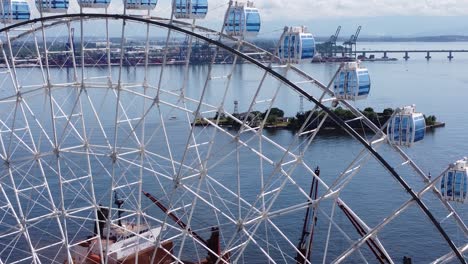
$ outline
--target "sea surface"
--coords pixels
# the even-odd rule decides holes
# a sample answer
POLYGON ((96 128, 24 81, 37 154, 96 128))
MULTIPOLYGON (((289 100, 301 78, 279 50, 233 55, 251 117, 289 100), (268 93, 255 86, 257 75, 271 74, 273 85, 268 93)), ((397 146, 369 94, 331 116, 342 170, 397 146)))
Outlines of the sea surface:
MULTIPOLYGON (((431 60, 426 60, 422 54, 410 54, 411 58, 406 62, 397 54, 399 60, 387 62, 368 62, 362 63, 370 72, 372 86, 370 95, 366 100, 353 103, 360 109, 371 107, 376 111, 408 105, 415 104, 418 111, 428 115, 435 115, 438 121, 444 122, 446 126, 427 133, 426 138, 410 149, 405 149, 412 159, 426 172, 434 176, 439 175, 448 165, 468 155, 468 54, 454 54, 455 58, 450 61, 445 57, 449 54, 433 54, 431 60)), ((435 229, 417 207, 413 206, 384 229, 379 236, 389 252, 397 263, 405 256, 411 256, 414 263, 426 263, 450 251, 435 229)), ((355 179, 348 192, 342 194, 345 200, 367 223, 371 227, 376 225, 409 198, 400 185, 388 176, 376 161, 370 160, 361 173, 362 177, 355 179)), ((310 163, 320 167, 323 175, 337 175, 346 165, 342 161, 357 155, 361 149, 358 143, 349 136, 341 134, 319 135, 313 147, 307 150, 305 156, 310 163)), ((256 82, 259 78, 258 73, 251 65, 238 65, 233 76, 233 84, 228 97, 239 101, 239 111, 245 111, 252 96, 256 82), (236 85, 237 81, 241 83, 248 83, 251 79, 253 85, 236 85)), ((468 43, 408 43, 359 43, 358 50, 385 49, 468 49, 468 43)), ((328 84, 339 64, 331 63, 317 64, 303 63, 299 67, 322 82, 328 84)), ((286 116, 294 116, 299 109, 299 98, 296 93, 281 89, 274 105, 284 110, 286 116)), ((187 84, 187 95, 195 97, 200 93, 200 86, 207 71, 207 65, 193 65, 190 70, 190 79, 198 85, 187 84)), ((296 217, 282 218, 278 219, 290 227, 284 229, 291 232, 299 237, 303 212, 298 212, 296 217)), ((288 144, 295 135, 289 131, 285 130, 266 131, 268 137, 280 144, 288 144)), ((128 67, 122 72, 124 81, 137 82, 143 78, 143 70, 139 67, 128 67)), ((168 79, 173 80, 175 86, 181 83, 180 77, 183 72, 183 66, 168 66, 165 73, 168 79)), ((329 261, 347 247, 348 243, 344 240, 336 239, 329 246, 329 261)), ((437 219, 442 220, 445 212, 440 205, 431 205, 438 202, 428 194, 423 200, 434 212, 437 219)), ((323 241, 327 234, 328 223, 324 217, 319 215, 316 241, 323 241)), ((187 128, 177 124, 181 117, 175 116, 176 120, 167 130, 172 131, 171 140, 178 141, 186 140, 182 133, 178 139, 178 130, 187 128)), ((446 224, 447 231, 453 232, 453 237, 458 245, 468 242, 466 238, 451 224, 446 224)), ((213 85, 208 88, 206 95, 207 100, 219 98, 222 90, 213 85)), ((391 164, 397 166, 399 161, 389 148, 383 147, 382 151, 391 164)), ((453 204, 465 222, 468 222, 468 205, 453 204)), ((52 69, 51 74, 57 81, 69 78, 67 71, 52 69)), ((313 252, 314 258, 322 259, 325 244, 318 242, 313 252)), ((246 159, 241 160, 246 171, 258 165, 258 159, 246 159)), ((413 177, 405 178, 406 169, 401 169, 402 176, 417 189, 422 187, 413 177)), ((214 65, 214 71, 225 72, 232 65, 214 65)), ((236 170, 236 166, 224 163, 223 167, 219 172, 236 170)), ((97 75, 105 73, 105 69, 88 69, 88 73, 97 75)), ((199 216, 198 223, 209 222, 211 216, 199 216)), ((254 252, 245 263, 256 263, 254 252)), ((336 220, 345 226, 347 219, 342 216, 336 220)), ((354 256, 350 262, 360 263, 359 258, 354 256)), ((234 109, 234 104, 225 106, 230 111, 234 109)), ((311 182, 299 182, 300 185, 308 186, 311 182)), ((288 204, 288 197, 283 195, 284 203, 288 204)), ((354 228, 350 226, 347 232, 352 233, 354 228)), ((27 72, 28 68, 18 70, 27 72)))

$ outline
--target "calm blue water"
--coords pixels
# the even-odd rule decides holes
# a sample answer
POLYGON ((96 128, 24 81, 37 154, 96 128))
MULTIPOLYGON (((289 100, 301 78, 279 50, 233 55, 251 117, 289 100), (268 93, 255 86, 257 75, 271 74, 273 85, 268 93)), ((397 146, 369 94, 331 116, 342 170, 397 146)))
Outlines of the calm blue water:
MULTIPOLYGON (((468 155, 468 106, 466 102, 468 95, 467 55, 456 55, 453 61, 433 55, 433 59, 428 62, 423 57, 392 62, 370 62, 365 64, 371 74, 372 90, 368 100, 355 103, 358 108, 372 107, 378 112, 385 108, 416 104, 417 110, 428 115, 435 115, 438 120, 446 123, 446 127, 428 133, 424 141, 406 151, 425 171, 437 176, 450 163, 468 155)), ((341 196, 356 213, 371 227, 376 225, 409 198, 402 189, 375 160, 370 159, 341 196)), ((384 229, 378 236, 392 257, 398 262, 406 255, 413 258, 414 263, 425 263, 450 251, 439 235, 419 209, 413 206, 384 229)), ((347 135, 320 135, 304 155, 309 165, 321 167, 323 180, 329 184, 362 149, 357 142, 347 135)), ((219 134, 214 152, 217 156, 209 158, 210 172, 216 179, 223 180, 240 168, 242 176, 242 195, 249 201, 255 200, 260 185, 257 178, 251 176, 259 173, 258 156, 242 149, 241 168, 237 167, 235 157, 231 157, 217 164, 218 159, 230 154, 236 146, 228 136, 219 134)), ((261 72, 249 65, 240 65, 235 70, 232 86, 227 95, 227 103, 238 100, 240 112, 245 111, 257 87, 261 72)), ((175 112, 167 115, 177 119, 167 123, 167 130, 175 150, 184 148, 187 138, 187 126, 183 114, 175 112)), ((276 217, 275 221, 295 244, 299 238, 304 211, 296 214, 276 217)), ((287 116, 293 116, 299 110, 299 97, 288 89, 281 87, 274 105, 284 110, 287 116)), ((193 66, 190 70, 190 83, 187 88, 187 95, 198 99, 208 68, 204 66, 193 66)), ((326 84, 337 69, 338 64, 302 64, 301 68, 326 84)), ((384 145, 381 153, 417 191, 422 186, 409 168, 397 166, 401 161, 384 145)), ((313 254, 314 258, 321 259, 329 222, 319 213, 313 254)), ((169 66, 165 74, 163 83, 174 91, 182 86, 183 66, 169 66)), ((302 198, 290 185, 279 197, 273 208, 280 209, 302 198)), ((224 83, 213 81, 208 88, 205 100, 214 104, 223 96, 224 83)), ((288 146, 294 135, 289 130, 266 131, 266 135, 279 144, 288 146)), ((329 247, 329 262, 349 245, 345 238, 335 235, 329 247)), ((388 49, 413 48, 414 43, 363 43, 360 48, 373 49, 388 47, 388 49)), ((216 223, 211 215, 204 214, 201 209, 194 217, 194 225, 198 224, 206 237, 206 227, 216 223)), ((115 110, 104 105, 98 111, 104 116, 110 117, 102 120, 104 129, 111 134, 115 110)), ((141 81, 144 74, 141 68, 126 68, 123 72, 124 79, 130 82, 141 81)), ((439 220, 444 219, 444 211, 432 196, 426 194, 422 200, 432 209, 439 220)), ((354 240, 358 237, 344 215, 337 213, 335 220, 354 240)), ((311 180, 300 176, 307 173, 303 168, 297 168, 295 172, 297 184, 307 191, 311 180)), ((105 180, 94 185, 99 198, 106 202, 109 182, 105 180)), ((266 99, 272 96, 277 87, 276 81, 267 79, 265 90, 258 99, 266 99)), ((452 233, 457 244, 466 243, 467 239, 449 222, 443 224, 452 233)), ((51 71, 53 81, 60 82, 71 78, 71 72, 55 70, 51 71)), ((281 159, 281 153, 270 144, 264 144, 264 152, 276 161, 281 159)), ((23 84, 34 83, 39 73, 24 69, 19 69, 27 77, 21 80, 23 84)), ((157 117, 154 117, 154 131, 149 142, 156 142, 164 140, 158 127, 157 117)), ((266 263, 262 260, 256 260, 256 254, 262 254, 253 249, 247 252, 246 263, 266 263)), ((275 231, 262 226, 257 233, 269 233, 278 236, 278 246, 288 247, 275 231)), ((95 133, 94 140, 101 140, 95 120, 88 118, 88 128, 95 133)), ((232 65, 215 65, 214 76, 228 72, 232 65)), ((454 205, 466 223, 468 212, 466 205, 454 205)), ((158 190, 167 185, 152 182, 150 178, 144 188, 158 190)), ((147 149, 167 155, 163 145, 147 145, 147 149)), ((103 163, 95 173, 106 173, 102 167, 111 166, 105 159, 92 161, 92 163, 103 163)), ((446 43, 419 44, 420 48, 444 48, 446 43)), ((161 164, 157 171, 170 173, 170 164, 158 159, 161 164)), ((213 128, 196 128, 197 135, 211 135, 213 128)), ((89 75, 105 75, 106 69, 87 69, 89 75)), ((151 67, 150 83, 158 79, 158 67, 151 67)), ((229 202, 228 195, 212 186, 202 186, 208 190, 215 189, 229 202)), ((449 43, 448 46, 462 49, 467 43, 449 43)), ((149 213, 159 214, 148 202, 144 201, 149 213)), ((31 104, 32 110, 40 112, 43 103, 31 104)), ((271 188, 278 186, 280 177, 272 177, 271 188)), ((130 180, 138 171, 122 171, 130 180)), ((306 139, 302 138, 292 146, 296 151, 306 139)), ((322 206, 330 214, 331 202, 324 202, 322 206)), ((109 106, 113 105, 112 97, 103 92, 98 96, 109 97, 109 106)), ((74 158, 69 156, 70 166, 79 170, 80 164, 71 164, 74 158)), ((356 252, 349 262, 360 263, 356 252)), ((174 159, 181 159, 183 153, 174 151, 174 159)), ((223 183, 236 186, 235 177, 223 183)), ((64 107, 70 107, 69 98, 64 97, 64 107)), ((271 254, 280 259, 280 255, 272 247, 271 254)), ((141 106, 141 101, 134 101, 132 107, 141 106)), ((119 139, 128 140, 129 135, 121 135, 119 139)), ((233 111, 233 105, 225 105, 229 111, 233 111)), ((266 173, 273 173, 273 168, 266 168, 266 173)), ((256 147, 259 141, 253 140, 251 144, 256 147)), ((368 255, 367 249, 363 246, 364 254, 368 255)), ((247 141, 251 136, 243 135, 247 141)), ((333 228, 334 235, 340 233, 333 228)), ((52 194, 58 195, 56 188, 52 194)), ((56 187, 57 181, 50 184, 56 187)), ((138 159, 136 155, 128 158, 138 159)))

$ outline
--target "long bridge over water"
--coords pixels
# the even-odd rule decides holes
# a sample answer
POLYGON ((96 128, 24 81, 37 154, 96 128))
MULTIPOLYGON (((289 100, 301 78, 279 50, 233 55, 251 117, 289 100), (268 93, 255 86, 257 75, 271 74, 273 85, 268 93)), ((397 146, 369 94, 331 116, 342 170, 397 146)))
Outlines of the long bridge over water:
POLYGON ((385 59, 389 59, 388 54, 394 54, 398 53, 400 54, 404 54, 403 58, 407 61, 410 57, 410 53, 424 53, 426 54, 425 58, 428 60, 432 59, 431 58, 431 54, 434 53, 443 53, 447 54, 447 58, 450 60, 454 59, 454 54, 457 53, 468 53, 468 49, 457 50, 453 49, 444 49, 442 50, 433 49, 429 50, 367 50, 355 51, 355 54, 365 56, 369 54, 383 54, 382 58, 385 59))

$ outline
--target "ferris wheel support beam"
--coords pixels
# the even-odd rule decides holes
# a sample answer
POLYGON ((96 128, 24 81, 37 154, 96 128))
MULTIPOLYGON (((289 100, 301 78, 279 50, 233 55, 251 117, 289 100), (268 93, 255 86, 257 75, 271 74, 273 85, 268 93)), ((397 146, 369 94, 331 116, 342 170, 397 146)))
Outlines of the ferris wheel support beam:
POLYGON ((314 97, 306 92, 291 81, 260 62, 220 42, 170 24, 149 20, 144 18, 134 17, 118 14, 94 14, 68 14, 45 17, 42 17, 19 23, 0 29, 0 33, 7 31, 13 28, 29 24, 64 18, 72 18, 76 17, 91 18, 111 18, 153 24, 157 26, 163 27, 196 37, 208 43, 213 44, 230 52, 246 60, 260 68, 269 72, 272 76, 286 84, 312 102, 319 106, 325 112, 339 125, 349 134, 361 143, 389 172, 400 184, 407 192, 433 224, 455 254, 461 263, 468 263, 443 228, 423 202, 411 188, 386 160, 363 138, 346 123, 337 116, 314 97))
MULTIPOLYGON (((41 172, 42 180, 45 182, 41 185, 30 186, 32 188, 19 189, 14 181, 13 168, 10 162, 10 157, 8 153, 11 153, 11 145, 14 137, 27 147, 29 151, 35 154, 39 152, 38 151, 33 139, 30 129, 29 122, 26 117, 26 112, 24 107, 25 103, 20 92, 20 87, 18 82, 14 56, 9 33, 9 29, 5 33, 7 41, 9 58, 2 47, 2 51, 6 65, 11 77, 16 96, 16 100, 14 110, 14 120, 11 126, 11 133, 7 149, 5 149, 3 139, 1 141, 3 151, 8 151, 5 155, 5 160, 8 164, 8 172, 15 195, 20 217, 19 224, 21 227, 23 234, 27 241, 32 255, 33 263, 42 263, 37 253, 42 249, 35 248, 31 240, 31 236, 27 227, 28 221, 34 221, 37 219, 28 219, 23 210, 23 206, 19 197, 23 191, 26 191, 34 189, 38 187, 45 187, 48 201, 52 207, 52 211, 51 216, 57 221, 57 225, 63 238, 64 236, 63 229, 59 219, 60 215, 56 214, 57 209, 53 201, 51 192, 49 188, 42 164, 42 163, 39 159, 37 162, 41 172), (24 128, 32 143, 32 146, 29 146, 20 138, 15 134, 17 123, 17 115, 24 120, 24 128), (11 60, 11 64, 10 66, 9 59, 11 60)), ((16 213, 14 218, 17 218, 16 213)))

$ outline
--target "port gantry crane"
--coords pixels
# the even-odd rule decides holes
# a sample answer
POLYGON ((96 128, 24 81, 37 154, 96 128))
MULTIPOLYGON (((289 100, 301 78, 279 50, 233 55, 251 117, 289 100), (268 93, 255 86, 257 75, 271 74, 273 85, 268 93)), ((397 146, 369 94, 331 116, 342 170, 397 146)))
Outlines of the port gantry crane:
POLYGON ((360 33, 362 27, 360 26, 359 25, 355 33, 356 34, 351 35, 350 39, 347 41, 343 43, 343 45, 345 49, 345 53, 346 53, 351 57, 356 55, 356 45, 358 37, 360 33))
POLYGON ((338 26, 337 30, 336 30, 335 34, 330 36, 329 40, 324 43, 326 48, 327 55, 328 57, 332 57, 336 56, 336 42, 339 34, 341 30, 341 26, 338 26))

